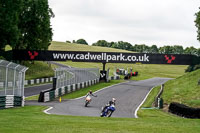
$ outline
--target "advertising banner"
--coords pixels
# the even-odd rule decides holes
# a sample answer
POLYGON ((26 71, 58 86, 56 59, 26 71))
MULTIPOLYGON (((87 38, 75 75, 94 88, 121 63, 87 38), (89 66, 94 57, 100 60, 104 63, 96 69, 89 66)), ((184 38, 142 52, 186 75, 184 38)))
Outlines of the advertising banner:
POLYGON ((13 59, 16 60, 30 60, 51 61, 64 61, 71 60, 77 62, 92 62, 113 63, 132 63, 153 64, 170 64, 185 65, 196 64, 195 62, 199 60, 199 57, 193 56, 194 55, 176 54, 159 54, 139 53, 127 53, 107 52, 99 52, 73 51, 52 51, 32 50, 16 50, 18 51, 13 51, 13 59))

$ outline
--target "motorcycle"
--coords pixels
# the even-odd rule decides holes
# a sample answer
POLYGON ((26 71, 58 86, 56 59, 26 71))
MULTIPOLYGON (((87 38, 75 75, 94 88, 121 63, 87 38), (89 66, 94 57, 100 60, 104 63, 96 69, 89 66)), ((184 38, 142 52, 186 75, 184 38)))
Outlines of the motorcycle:
POLYGON ((102 111, 100 115, 102 117, 111 117, 112 114, 115 110, 115 105, 112 104, 112 105, 105 107, 107 108, 103 107, 102 106, 102 111))
POLYGON ((85 100, 85 106, 86 108, 91 101, 91 96, 87 96, 85 100))

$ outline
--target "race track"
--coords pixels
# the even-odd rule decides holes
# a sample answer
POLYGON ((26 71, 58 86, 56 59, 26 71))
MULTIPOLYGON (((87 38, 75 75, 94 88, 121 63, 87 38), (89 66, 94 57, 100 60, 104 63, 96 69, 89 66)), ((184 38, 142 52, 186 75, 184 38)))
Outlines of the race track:
POLYGON ((101 111, 101 107, 103 106, 110 100, 114 97, 117 99, 116 102, 116 110, 113 114, 112 117, 122 117, 135 118, 136 116, 136 111, 138 107, 142 102, 151 89, 151 88, 155 86, 160 85, 169 80, 171 79, 169 78, 153 78, 151 79, 139 81, 130 81, 116 85, 103 89, 95 93, 99 97, 93 97, 91 102, 88 107, 84 107, 84 101, 85 97, 64 101, 60 103, 55 103, 50 106, 54 107, 46 113, 64 115, 85 116, 99 116, 101 111))

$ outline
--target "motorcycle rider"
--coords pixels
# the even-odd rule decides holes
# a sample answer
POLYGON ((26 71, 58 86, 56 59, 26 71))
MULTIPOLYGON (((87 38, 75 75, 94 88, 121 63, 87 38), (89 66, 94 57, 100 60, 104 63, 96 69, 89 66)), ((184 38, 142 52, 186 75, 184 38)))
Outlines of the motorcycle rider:
POLYGON ((104 108, 103 108, 102 112, 104 112, 106 108, 112 105, 116 106, 115 105, 116 99, 114 98, 112 98, 112 100, 108 102, 104 108))
POLYGON ((92 97, 91 96, 97 97, 97 95, 94 95, 91 89, 87 94, 86 97, 88 96, 92 97))

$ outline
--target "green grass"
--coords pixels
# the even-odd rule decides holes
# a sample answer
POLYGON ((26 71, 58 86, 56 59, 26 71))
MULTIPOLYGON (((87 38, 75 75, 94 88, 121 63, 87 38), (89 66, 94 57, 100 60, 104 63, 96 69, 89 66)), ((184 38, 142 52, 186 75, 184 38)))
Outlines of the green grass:
POLYGON ((39 61, 35 61, 34 64, 32 64, 27 61, 23 63, 26 63, 22 65, 24 65, 28 67, 29 68, 26 72, 26 78, 27 80, 30 79, 42 78, 49 77, 53 77, 54 75, 53 67, 54 68, 56 67, 53 65, 52 64, 50 68, 49 65, 45 62, 39 61))
POLYGON ((142 107, 147 108, 151 108, 153 103, 154 103, 155 99, 155 98, 158 94, 160 90, 160 86, 156 86, 158 87, 154 87, 148 96, 147 99, 142 106, 142 107))
MULTIPOLYGON (((113 75, 113 73, 116 69, 117 68, 123 68, 125 69, 130 68, 128 69, 133 68, 133 71, 138 71, 139 75, 136 77, 132 77, 133 80, 141 80, 148 79, 154 77, 161 77, 176 78, 184 74, 184 72, 187 67, 186 65, 166 65, 148 64, 131 64, 111 63, 107 63, 106 66, 106 71, 109 67, 110 69, 110 75, 113 75)), ((87 67, 94 68, 99 68, 101 71, 103 67, 104 66, 100 63, 90 63, 84 62, 80 63, 68 61, 66 62, 58 62, 60 63, 74 67, 85 68, 89 68, 87 67)))
POLYGON ((30 96, 25 98, 25 100, 38 100, 39 96, 40 95, 33 95, 35 96, 30 96))
POLYGON ((115 132, 122 133, 135 133, 133 132, 142 133, 161 133, 159 132, 166 133, 172 132, 175 133, 196 133, 200 132, 200 119, 185 119, 179 118, 169 114, 164 113, 159 110, 143 110, 142 115, 145 116, 138 119, 124 118, 110 118, 90 117, 72 116, 52 115, 48 115, 41 112, 47 107, 39 106, 26 106, 22 108, 17 108, 2 110, 0 110, 0 132, 3 133, 89 133, 87 132, 96 133, 111 133, 115 132))
MULTIPOLYGON (((89 133, 87 132, 96 133, 111 133, 115 132, 120 133, 161 133, 200 133, 200 119, 184 119, 162 111, 157 109, 147 110, 140 109, 138 113, 139 119, 125 118, 108 118, 92 117, 74 116, 52 115, 48 115, 41 112, 47 107, 41 106, 26 106, 22 108, 14 108, 10 109, 0 110, 0 133, 33 133, 37 132, 42 133, 89 133)), ((113 68, 118 67, 131 67, 139 72, 139 76, 132 79, 137 80, 144 79, 154 77, 164 77, 179 78, 170 81, 166 83, 164 93, 163 95, 164 101, 168 103, 175 100, 180 101, 187 104, 197 106, 199 105, 199 97, 200 89, 197 83, 200 77, 200 70, 190 73, 186 74, 180 78, 179 76, 184 75, 184 70, 188 66, 162 65, 146 65, 124 64, 108 64, 107 67, 113 68)), ((158 86, 156 89, 153 89, 143 106, 144 107, 150 107, 156 95, 159 90, 158 86)), ((84 89, 79 92, 74 92, 63 98, 72 98, 81 96, 86 94, 88 90, 92 89, 93 90, 98 88, 89 88, 83 92, 84 89)), ((97 63, 86 64, 84 63, 79 64, 80 67, 97 67, 102 68, 102 65, 97 63)), ((66 62, 66 64, 78 67, 78 65, 72 62, 66 62)), ((98 84, 100 88, 107 85, 98 84)))
POLYGON ((165 90, 164 88, 163 98, 165 102, 166 103, 168 104, 172 102, 176 102, 181 103, 194 107, 200 107, 200 85, 198 85, 198 81, 200 80, 200 69, 195 71, 188 73, 182 76, 177 78, 177 79, 169 81, 165 84, 165 90))

